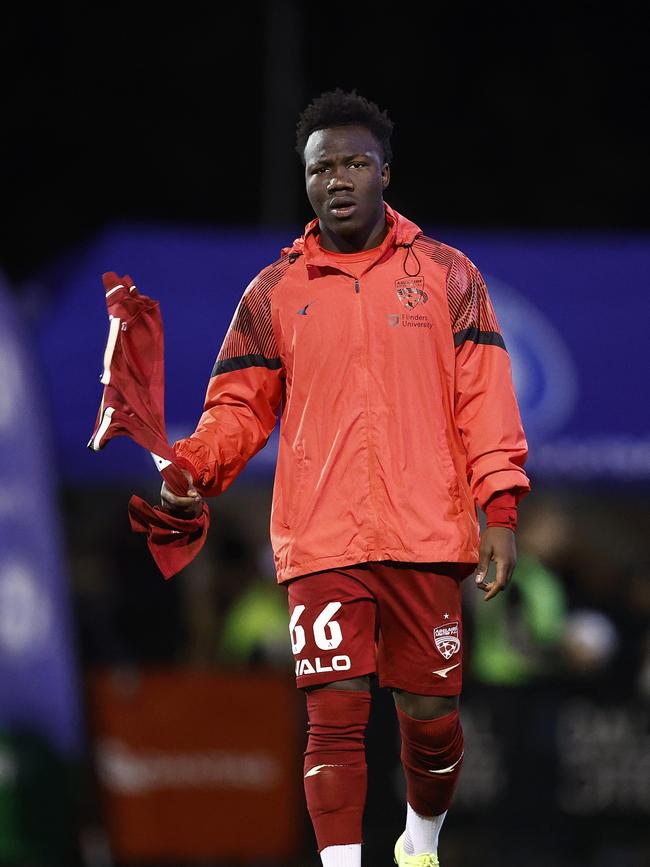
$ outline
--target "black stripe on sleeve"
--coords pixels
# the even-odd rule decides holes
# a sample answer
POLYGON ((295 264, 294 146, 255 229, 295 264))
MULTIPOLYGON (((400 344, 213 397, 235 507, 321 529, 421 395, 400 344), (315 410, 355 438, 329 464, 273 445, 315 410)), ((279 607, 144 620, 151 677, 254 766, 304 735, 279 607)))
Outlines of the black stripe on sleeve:
POLYGON ((503 338, 499 332, 493 331, 482 331, 475 327, 471 327, 462 330, 454 334, 454 343, 456 347, 468 340, 478 344, 496 345, 506 350, 506 347, 503 338))
POLYGON ((216 362, 213 368, 211 376, 213 377, 219 374, 250 367, 265 367, 271 369, 277 369, 281 368, 282 364, 280 357, 267 358, 261 354, 250 354, 246 355, 233 357, 216 362))

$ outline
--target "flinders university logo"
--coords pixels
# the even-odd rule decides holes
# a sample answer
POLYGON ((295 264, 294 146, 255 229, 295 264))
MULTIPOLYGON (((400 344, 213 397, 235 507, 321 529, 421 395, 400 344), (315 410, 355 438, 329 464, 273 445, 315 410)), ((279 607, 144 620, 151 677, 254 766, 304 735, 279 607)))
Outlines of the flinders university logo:
POLYGON ((459 621, 454 621, 435 628, 434 627, 433 634, 435 643, 438 650, 443 656, 447 660, 460 650, 459 625, 459 621))
POLYGON ((416 306, 425 304, 428 300, 428 296, 424 289, 424 277, 407 277, 396 281, 396 291, 398 299, 407 310, 413 310, 416 306))

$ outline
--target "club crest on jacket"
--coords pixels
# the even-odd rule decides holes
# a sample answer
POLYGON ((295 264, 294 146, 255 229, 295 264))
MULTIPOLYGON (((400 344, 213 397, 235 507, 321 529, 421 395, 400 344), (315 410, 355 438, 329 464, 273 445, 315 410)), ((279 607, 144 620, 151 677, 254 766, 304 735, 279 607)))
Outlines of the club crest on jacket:
POLYGON ((397 280, 395 284, 397 297, 403 306, 410 310, 421 304, 425 304, 428 300, 428 296, 424 289, 424 277, 408 277, 397 280))

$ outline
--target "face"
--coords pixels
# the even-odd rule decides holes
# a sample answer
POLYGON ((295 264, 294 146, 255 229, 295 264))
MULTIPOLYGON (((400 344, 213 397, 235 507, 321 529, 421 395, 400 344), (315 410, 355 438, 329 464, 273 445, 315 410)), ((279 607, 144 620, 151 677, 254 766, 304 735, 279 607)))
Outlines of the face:
POLYGON ((343 126, 314 131, 310 136, 305 147, 305 171, 307 195, 320 224, 321 234, 327 239, 334 239, 335 248, 337 237, 360 249, 371 244, 367 241, 384 230, 385 222, 383 192, 388 185, 390 177, 389 165, 384 162, 381 146, 370 131, 362 126, 343 126))

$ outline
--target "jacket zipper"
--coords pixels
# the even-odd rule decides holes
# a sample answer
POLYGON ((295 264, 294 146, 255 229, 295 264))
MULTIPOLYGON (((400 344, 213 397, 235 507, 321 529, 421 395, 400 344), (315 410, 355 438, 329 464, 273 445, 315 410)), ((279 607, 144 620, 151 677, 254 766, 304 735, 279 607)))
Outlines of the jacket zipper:
MULTIPOLYGON (((366 337, 360 300, 359 296, 359 317, 362 339, 366 397, 366 412, 368 460, 368 469, 370 497, 373 505, 375 533, 375 549, 379 550, 379 538, 378 515, 372 479, 371 462, 371 458, 372 450, 371 446, 370 415, 367 354, 366 343, 366 337)), ((359 279, 355 277, 354 284, 354 288, 357 295, 360 296, 360 288, 359 279)))

